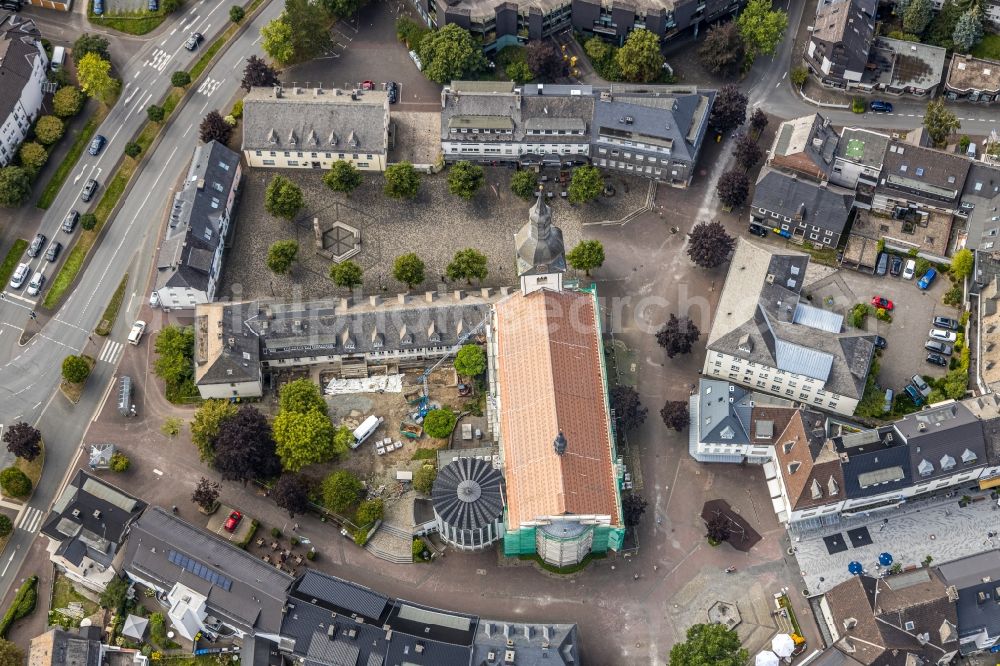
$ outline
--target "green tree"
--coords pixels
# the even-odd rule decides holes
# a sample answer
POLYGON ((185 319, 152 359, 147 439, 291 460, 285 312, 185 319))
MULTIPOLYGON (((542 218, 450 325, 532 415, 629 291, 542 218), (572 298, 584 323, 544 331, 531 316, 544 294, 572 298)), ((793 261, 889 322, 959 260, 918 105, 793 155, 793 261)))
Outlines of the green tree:
POLYGON ((362 175, 360 170, 355 167, 352 163, 344 160, 338 160, 333 164, 331 168, 323 177, 323 181, 326 186, 333 191, 349 194, 362 184, 362 175))
POLYGON ((662 73, 662 68, 664 61, 660 48, 659 37, 654 33, 644 29, 635 29, 629 35, 624 44, 617 52, 615 56, 616 62, 624 78, 631 82, 645 83, 657 79, 662 73))
POLYGON ((514 173, 512 177, 510 186, 513 193, 522 198, 529 200, 537 196, 538 184, 537 176, 534 172, 526 170, 522 170, 514 173))
POLYGON ((165 119, 165 109, 158 105, 149 105, 146 110, 148 119, 149 121, 159 123, 165 119))
POLYGON ((613 53, 613 47, 599 37, 595 36, 587 40, 584 44, 584 49, 587 55, 596 63, 602 63, 608 60, 613 53))
POLYGON ((453 259, 446 268, 446 273, 449 280, 455 281, 465 279, 471 285, 473 278, 480 282, 487 277, 487 257, 476 249, 468 248, 456 252, 453 259))
POLYGON ((794 68, 791 70, 790 79, 792 83, 795 87, 800 88, 805 84, 808 79, 808 70, 804 67, 799 66, 794 68))
POLYGON ((367 4, 367 0, 319 0, 331 18, 343 18, 355 15, 361 7, 367 4))
MULTIPOLYGON (((935 147, 942 148, 947 144, 948 137, 960 128, 960 123, 956 115, 945 107, 943 100, 939 98, 929 102, 924 116, 923 125, 935 147)), ((914 3, 921 0, 913 0, 914 3)))
POLYGON ((384 512, 384 505, 382 499, 378 498, 377 499, 364 501, 359 505, 355 515, 355 523, 361 527, 367 527, 382 519, 384 512))
POLYGON ((131 463, 130 459, 124 454, 120 452, 116 452, 111 457, 109 463, 109 468, 112 472, 119 473, 127 472, 130 467, 131 463))
POLYGON ((32 176, 36 176, 46 164, 48 157, 48 153, 42 145, 36 142, 26 142, 21 145, 19 152, 20 161, 25 170, 29 172, 32 176))
POLYGON ((29 495, 32 489, 32 482, 19 468, 12 466, 4 469, 0 474, 0 489, 2 489, 4 494, 10 497, 23 497, 29 495))
POLYGON ((329 509, 339 513, 343 513, 356 503, 362 490, 362 483, 352 472, 345 470, 337 470, 326 477, 322 483, 321 494, 324 505, 329 509))
POLYGON ((31 194, 31 182, 29 174, 25 169, 15 166, 0 167, 0 207, 17 207, 24 203, 31 194))
POLYGON ((124 148, 124 154, 131 158, 136 159, 141 154, 142 150, 141 145, 133 141, 128 142, 124 148))
POLYGON ((983 31, 982 12, 979 5, 975 4, 960 16, 956 23, 952 38, 954 42, 955 49, 964 53, 968 53, 983 38, 983 31))
POLYGON ((450 167, 448 177, 448 185, 450 193, 470 200, 485 182, 485 173, 482 167, 467 161, 459 161, 450 167))
POLYGON ((238 410, 236 405, 225 400, 207 400, 198 408, 190 425, 192 440, 199 450, 199 457, 202 462, 211 462, 215 456, 214 444, 222 423, 235 416, 238 410))
POLYGON ((89 96, 109 103, 118 91, 120 83, 110 75, 111 64, 108 60, 102 59, 97 53, 88 53, 80 59, 77 65, 77 76, 82 90, 89 96))
POLYGON ((421 41, 419 50, 424 66, 423 72, 431 80, 442 85, 465 78, 484 67, 485 61, 481 48, 473 39, 468 31, 455 24, 449 24, 439 30, 425 35, 421 41))
POLYGON ((96 35, 84 33, 74 42, 72 50, 72 56, 74 63, 79 64, 85 55, 94 54, 103 60, 110 61, 109 42, 106 38, 96 35))
POLYGON ((931 19, 933 7, 932 0, 911 0, 903 13, 903 28, 905 32, 920 35, 927 27, 931 19))
MULTIPOLYGON (((14 643, 4 639, 0 639, 0 666, 22 666, 25 660, 24 652, 14 643)), ((5 516, 2 518, 6 519, 7 531, 1 534, 5 536, 10 533, 10 520, 5 516)))
POLYGON ((590 271, 601 266, 603 264, 605 257, 603 246, 600 241, 594 240, 583 240, 567 254, 566 258, 571 267, 577 270, 583 270, 586 276, 590 277, 590 271))
POLYGON ((272 423, 273 436, 276 443, 276 452, 281 461, 283 469, 296 472, 310 465, 325 462, 331 459, 335 453, 333 445, 334 428, 328 416, 318 410, 314 409, 304 413, 292 411, 280 411, 272 423))
POLYGON ((396 280, 407 285, 407 289, 412 289, 414 286, 423 282, 425 278, 425 266, 423 261, 414 253, 409 253, 397 257, 394 262, 393 271, 393 275, 396 280))
POLYGON ((179 70, 172 73, 171 78, 171 85, 175 87, 183 87, 189 85, 191 82, 191 76, 186 70, 179 70))
POLYGON ((230 7, 229 12, 230 21, 234 23, 240 23, 244 19, 245 15, 245 11, 243 7, 239 5, 234 5, 230 7))
POLYGON ((413 474, 413 489, 422 494, 428 495, 432 492, 434 481, 436 480, 437 472, 436 468, 430 464, 425 464, 413 474))
POLYGON ((95 214, 91 213, 83 213, 80 218, 80 224, 81 228, 88 231, 92 230, 96 227, 97 219, 95 214))
POLYGON ((157 336, 154 348, 158 358, 154 363, 154 373, 166 383, 168 396, 193 380, 194 330, 192 326, 184 326, 173 325, 162 329, 157 336))
POLYGON ((521 84, 529 82, 534 78, 534 74, 527 62, 521 60, 517 60, 506 66, 505 71, 507 77, 516 83, 521 84))
POLYGON ((334 433, 333 444, 334 455, 339 456, 347 453, 354 443, 353 431, 345 425, 342 425, 337 427, 334 433))
POLYGON ((670 666, 742 666, 749 658, 747 650, 741 647, 740 640, 736 632, 720 624, 695 624, 687 630, 686 641, 682 643, 677 643, 671 648, 669 662, 670 666))
POLYGON ((306 413, 313 411, 319 411, 325 416, 328 412, 327 405, 317 384, 309 379, 304 378, 288 382, 279 390, 279 410, 283 412, 306 413))
MULTIPOLYGON (((13 524, 10 518, 5 515, 0 514, 0 538, 8 536, 13 530, 13 524)), ((0 666, 3 666, 4 662, 0 657, 0 666)), ((15 666, 21 666, 20 661, 15 666)))
POLYGON ((129 582, 116 575, 111 578, 104 591, 100 594, 99 601, 101 607, 115 611, 123 608, 128 598, 129 582))
POLYGON ((772 0, 750 0, 737 19, 740 34, 746 46, 748 62, 752 63, 759 54, 772 55, 788 27, 788 17, 786 12, 772 9, 772 0))
POLYGON ((423 423, 424 429, 428 436, 441 439, 448 438, 456 425, 457 418, 451 410, 445 409, 435 409, 428 412, 423 423))
POLYGON ((974 268, 975 260, 973 252, 968 249, 962 249, 954 254, 952 260, 950 267, 950 273, 954 279, 960 281, 971 275, 974 268))
POLYGON ((294 183, 286 177, 278 175, 272 178, 265 191, 265 209, 273 215, 292 221, 304 206, 304 197, 301 189, 294 183))
POLYGON ((568 190, 568 198, 573 203, 585 203, 596 199, 604 189, 604 182, 599 170, 595 166, 585 165, 577 168, 573 173, 568 190))
POLYGON ((261 28, 261 47, 265 53, 278 63, 285 65, 295 62, 295 48, 292 29, 282 14, 268 23, 261 28))
POLYGON ((305 61, 324 51, 332 44, 328 28, 330 23, 323 6, 310 0, 287 0, 282 14, 261 29, 262 48, 273 59, 280 64, 290 64, 305 61))
POLYGON ((84 100, 83 94, 78 87, 71 86, 65 86, 56 91, 53 97, 53 111, 55 115, 65 119, 77 115, 82 108, 84 100))
POLYGON ((62 120, 53 115, 47 115, 39 118, 35 127, 35 135, 39 143, 49 146, 54 144, 60 140, 64 134, 65 130, 65 126, 62 120))
POLYGON ((292 240, 287 240, 283 241, 277 241, 270 246, 266 260, 268 268, 274 273, 280 275, 286 274, 296 260, 299 248, 298 242, 292 240))
POLYGON ((82 356, 74 355, 67 355, 62 362, 62 376, 65 381, 72 384, 79 384, 85 381, 89 376, 91 369, 90 365, 82 356))
POLYGON ((926 38, 928 42, 943 48, 954 48, 953 35, 959 19, 962 13, 952 0, 945 0, 940 10, 936 13, 927 29, 926 38))
POLYGON ((420 183, 420 177, 411 163, 404 161, 388 166, 384 173, 385 182, 384 193, 390 197, 400 199, 413 199, 417 194, 420 183))
POLYGON ((331 265, 329 274, 331 278, 336 286, 351 289, 362 284, 363 280, 363 271, 361 267, 353 261, 348 260, 341 263, 331 265))
POLYGON ((480 345, 472 344, 464 344, 456 354, 454 362, 455 371, 461 376, 466 377, 475 377, 480 375, 486 370, 487 362, 485 353, 480 345))

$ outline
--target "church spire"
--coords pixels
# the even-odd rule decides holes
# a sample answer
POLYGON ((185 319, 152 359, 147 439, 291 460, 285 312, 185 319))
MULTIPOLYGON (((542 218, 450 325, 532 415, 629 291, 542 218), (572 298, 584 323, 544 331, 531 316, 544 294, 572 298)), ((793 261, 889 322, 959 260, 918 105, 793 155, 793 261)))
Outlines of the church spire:
POLYGON ((531 284, 556 289, 561 289, 561 275, 566 269, 565 250, 561 228, 552 224, 552 210, 546 200, 546 193, 543 188, 539 188, 537 200, 529 211, 529 220, 515 235, 518 274, 522 277, 522 291, 529 292, 524 281, 525 276, 535 276, 531 284), (556 276, 551 281, 543 276, 556 276))

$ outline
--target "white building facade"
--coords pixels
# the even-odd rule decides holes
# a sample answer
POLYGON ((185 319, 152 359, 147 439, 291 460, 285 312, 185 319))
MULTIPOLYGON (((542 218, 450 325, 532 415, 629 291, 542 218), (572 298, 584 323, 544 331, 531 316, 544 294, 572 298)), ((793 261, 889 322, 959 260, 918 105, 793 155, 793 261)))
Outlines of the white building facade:
POLYGON ((47 81, 48 60, 40 41, 29 36, 14 31, 0 35, 0 72, 3 76, 0 94, 0 116, 3 120, 0 130, 0 167, 13 163, 19 147, 28 134, 41 109, 44 95, 43 86, 47 81))

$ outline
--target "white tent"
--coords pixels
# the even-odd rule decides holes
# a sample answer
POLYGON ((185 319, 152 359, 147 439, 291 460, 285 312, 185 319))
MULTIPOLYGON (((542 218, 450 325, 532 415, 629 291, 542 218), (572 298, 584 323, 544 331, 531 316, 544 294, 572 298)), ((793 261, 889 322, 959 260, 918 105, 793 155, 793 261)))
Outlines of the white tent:
POLYGON ((790 635, 782 633, 783 634, 777 634, 772 640, 771 648, 776 655, 783 658, 791 656, 795 648, 795 644, 790 635))
POLYGON ((122 629, 122 635, 141 641, 143 638, 149 623, 148 619, 129 614, 127 617, 122 629))
POLYGON ((755 666, 779 666, 779 659, 777 655, 770 651, 766 650, 756 654, 755 666))

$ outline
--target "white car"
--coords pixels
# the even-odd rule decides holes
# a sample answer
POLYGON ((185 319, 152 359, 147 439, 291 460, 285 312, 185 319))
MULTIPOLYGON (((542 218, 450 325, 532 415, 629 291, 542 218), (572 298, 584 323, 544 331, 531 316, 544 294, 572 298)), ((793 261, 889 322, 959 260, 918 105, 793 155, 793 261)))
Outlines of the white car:
POLYGON ((931 339, 943 342, 954 343, 957 337, 955 332, 941 329, 931 329, 928 334, 931 339))
POLYGON ((904 268, 902 272, 902 278, 908 280, 912 280, 915 275, 915 268, 916 264, 914 259, 909 259, 906 263, 904 268))
POLYGON ((134 323, 128 336, 128 343, 134 345, 138 345, 144 333, 147 324, 143 321, 139 320, 134 323))
POLYGON ((153 291, 150 296, 149 303, 150 307, 155 308, 159 307, 159 295, 157 291, 153 291))
POLYGON ((24 283, 30 274, 30 265, 27 263, 22 263, 18 265, 11 278, 10 285, 13 288, 18 289, 23 286, 24 283))
POLYGON ((42 272, 38 271, 34 275, 29 283, 26 291, 29 296, 37 296, 45 282, 45 277, 42 272))

